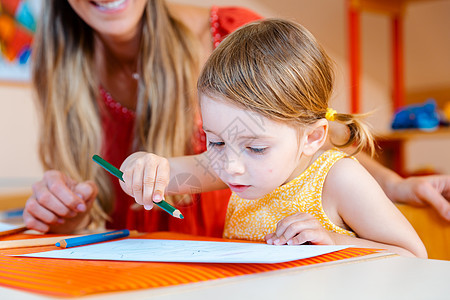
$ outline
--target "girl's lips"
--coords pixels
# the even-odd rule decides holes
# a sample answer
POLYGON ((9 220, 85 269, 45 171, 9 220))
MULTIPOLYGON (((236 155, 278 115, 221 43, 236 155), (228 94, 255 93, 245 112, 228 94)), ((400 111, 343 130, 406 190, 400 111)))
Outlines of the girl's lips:
POLYGON ((234 192, 242 192, 249 188, 251 186, 249 185, 244 185, 232 184, 228 184, 229 188, 234 192))

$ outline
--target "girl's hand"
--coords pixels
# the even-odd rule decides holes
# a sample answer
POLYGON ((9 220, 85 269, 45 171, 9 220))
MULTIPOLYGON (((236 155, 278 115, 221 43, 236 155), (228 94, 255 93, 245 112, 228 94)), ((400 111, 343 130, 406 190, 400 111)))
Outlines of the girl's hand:
POLYGON ((335 243, 330 232, 323 228, 318 220, 308 213, 303 213, 299 212, 285 218, 278 222, 276 232, 266 235, 265 239, 267 244, 276 245, 281 245, 285 244, 292 245, 300 245, 309 242, 318 245, 334 245, 335 243))
POLYGON ((33 192, 26 203, 23 215, 24 222, 27 227, 44 233, 49 231, 61 233, 70 233, 82 227, 87 226, 89 219, 88 213, 91 208, 98 193, 98 189, 94 182, 90 181, 82 182, 77 182, 58 171, 54 170, 50 170, 45 172, 42 180, 34 184, 32 188, 33 192))
POLYGON ((167 159, 147 152, 136 152, 125 159, 120 168, 123 173, 124 182, 120 182, 122 189, 129 195, 135 198, 135 200, 138 204, 143 205, 145 209, 149 210, 153 208, 153 202, 161 202, 164 198, 164 192, 169 183, 170 175, 170 166, 167 159))

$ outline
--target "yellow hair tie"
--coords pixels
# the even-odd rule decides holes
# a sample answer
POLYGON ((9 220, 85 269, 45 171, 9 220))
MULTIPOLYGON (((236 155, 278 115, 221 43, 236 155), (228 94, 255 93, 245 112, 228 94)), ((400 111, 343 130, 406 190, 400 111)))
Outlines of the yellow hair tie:
POLYGON ((327 108, 327 112, 326 113, 325 118, 330 121, 334 121, 335 120, 336 110, 335 110, 331 108, 327 108))

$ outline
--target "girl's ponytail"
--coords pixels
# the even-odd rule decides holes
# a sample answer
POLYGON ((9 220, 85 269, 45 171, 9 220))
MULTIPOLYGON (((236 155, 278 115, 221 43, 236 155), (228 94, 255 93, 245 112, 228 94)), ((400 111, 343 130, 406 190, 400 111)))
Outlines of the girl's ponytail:
POLYGON ((338 113, 334 110, 332 108, 328 108, 325 117, 329 121, 336 121, 343 124, 347 126, 349 130, 348 140, 342 144, 335 144, 331 141, 333 145, 341 148, 351 146, 355 147, 354 155, 365 149, 373 156, 375 149, 375 144, 373 136, 367 124, 362 120, 367 116, 364 114, 350 114, 338 113))

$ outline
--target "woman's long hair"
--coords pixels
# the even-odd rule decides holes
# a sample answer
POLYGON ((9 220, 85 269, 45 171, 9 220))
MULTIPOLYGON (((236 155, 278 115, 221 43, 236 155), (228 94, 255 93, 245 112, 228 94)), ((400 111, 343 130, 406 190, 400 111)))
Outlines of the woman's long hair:
MULTIPOLYGON (((77 181, 94 180, 99 188, 98 200, 94 206, 91 216, 94 223, 101 224, 113 206, 109 176, 91 161, 92 155, 101 151, 102 131, 98 101, 99 82, 94 69, 94 32, 73 10, 67 1, 55 0, 45 0, 33 47, 34 62, 32 77, 41 117, 39 148, 40 159, 45 170, 56 169, 61 171, 77 181)), ((163 0, 148 0, 143 16, 143 28, 139 53, 140 72, 133 150, 144 150, 168 157, 192 153, 191 137, 195 129, 195 119, 198 114, 195 93, 195 83, 198 73, 198 45, 191 32, 170 14, 163 0)))

